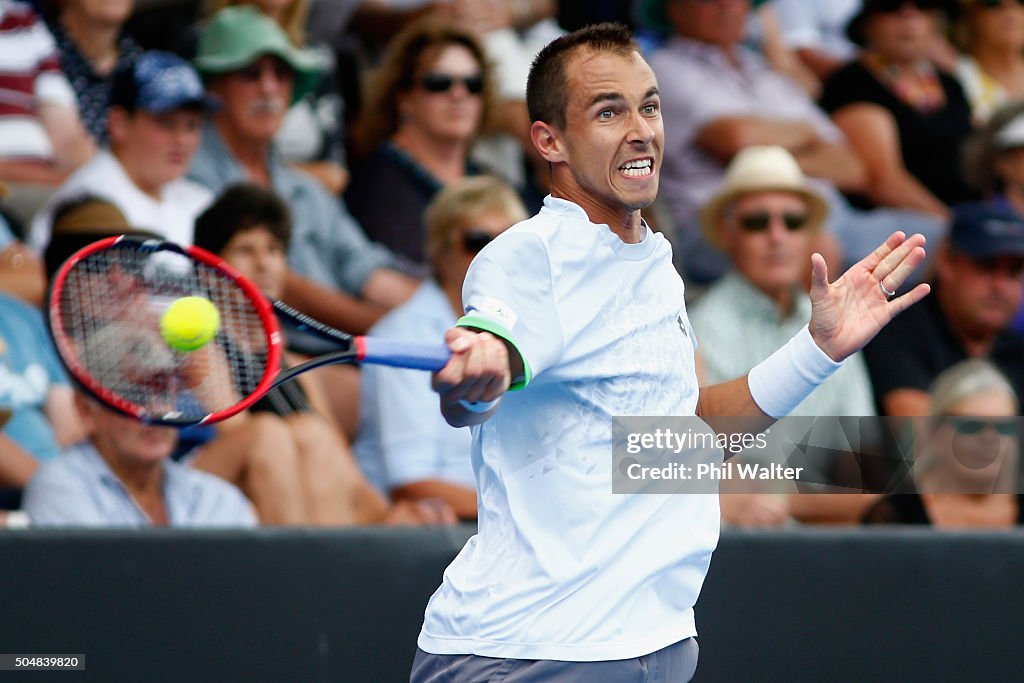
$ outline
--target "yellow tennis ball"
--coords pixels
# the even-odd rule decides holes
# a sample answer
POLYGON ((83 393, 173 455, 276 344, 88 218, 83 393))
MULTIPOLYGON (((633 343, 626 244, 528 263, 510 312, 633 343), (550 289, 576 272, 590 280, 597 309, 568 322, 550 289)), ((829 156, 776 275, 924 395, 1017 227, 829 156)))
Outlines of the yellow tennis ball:
POLYGON ((220 314, 215 305, 207 298, 196 296, 187 296, 175 300, 163 315, 160 322, 161 335, 170 347, 176 350, 186 352, 197 350, 207 343, 216 335, 220 325, 220 314))

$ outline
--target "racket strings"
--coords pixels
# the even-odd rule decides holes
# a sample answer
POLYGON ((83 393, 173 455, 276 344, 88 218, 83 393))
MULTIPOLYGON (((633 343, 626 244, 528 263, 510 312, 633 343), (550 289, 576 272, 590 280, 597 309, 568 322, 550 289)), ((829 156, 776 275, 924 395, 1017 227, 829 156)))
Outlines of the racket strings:
POLYGON ((139 408, 146 417, 192 421, 231 407, 254 390, 265 375, 278 369, 267 367, 269 343, 266 327, 244 290, 221 270, 171 250, 141 248, 136 244, 116 245, 86 256, 69 271, 61 293, 59 319, 73 356, 87 375, 118 398, 139 408), (195 351, 185 352, 171 348, 160 334, 161 317, 173 302, 184 296, 201 296, 211 301, 220 313, 219 331, 211 341, 195 351))

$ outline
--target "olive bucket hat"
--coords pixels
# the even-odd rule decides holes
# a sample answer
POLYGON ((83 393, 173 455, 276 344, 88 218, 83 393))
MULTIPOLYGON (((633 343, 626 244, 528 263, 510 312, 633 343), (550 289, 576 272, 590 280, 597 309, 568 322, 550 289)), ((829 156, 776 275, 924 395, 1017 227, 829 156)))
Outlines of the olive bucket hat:
POLYGON ((325 65, 323 59, 312 51, 295 47, 280 26, 253 6, 232 6, 219 11, 200 34, 194 65, 204 76, 230 73, 244 69, 265 55, 271 55, 279 58, 291 68, 295 75, 292 102, 296 102, 316 87, 323 73, 325 65))

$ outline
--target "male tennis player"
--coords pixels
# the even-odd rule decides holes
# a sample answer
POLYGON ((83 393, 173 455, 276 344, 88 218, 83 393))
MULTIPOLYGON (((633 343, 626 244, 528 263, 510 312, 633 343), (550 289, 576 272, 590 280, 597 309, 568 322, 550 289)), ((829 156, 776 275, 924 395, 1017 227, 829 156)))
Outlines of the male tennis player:
POLYGON ((526 90, 534 144, 552 168, 552 190, 539 214, 507 231, 478 254, 462 290, 467 315, 446 336, 454 358, 433 378, 445 416, 453 425, 474 425, 473 461, 479 497, 479 531, 448 568, 426 611, 411 681, 643 681, 689 681, 698 660, 693 609, 719 535, 719 503, 715 495, 613 495, 609 463, 613 415, 783 416, 894 316, 929 292, 925 284, 896 299, 892 294, 924 257, 924 237, 896 234, 831 285, 822 257, 813 255, 812 322, 777 353, 739 379, 699 390, 694 370, 695 341, 684 309, 683 284, 672 265, 669 243, 641 220, 640 211, 655 199, 664 143, 657 82, 626 28, 606 24, 582 29, 554 41, 536 57, 526 90))

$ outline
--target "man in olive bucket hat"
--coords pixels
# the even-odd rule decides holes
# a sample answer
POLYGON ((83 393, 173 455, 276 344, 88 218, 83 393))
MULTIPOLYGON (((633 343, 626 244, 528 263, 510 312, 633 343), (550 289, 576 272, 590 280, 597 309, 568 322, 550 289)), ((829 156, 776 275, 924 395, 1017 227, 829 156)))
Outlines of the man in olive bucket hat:
POLYGON ((221 100, 223 106, 208 120, 201 145, 191 164, 188 176, 218 194, 228 184, 246 181, 274 190, 289 205, 294 231, 288 254, 289 268, 285 296, 289 303, 330 324, 361 333, 385 310, 407 299, 418 283, 392 267, 398 262, 388 250, 370 242, 339 198, 331 196, 311 177, 289 167, 273 147, 273 138, 280 128, 289 105, 315 86, 322 66, 313 53, 292 46, 282 28, 252 6, 232 6, 218 12, 200 35, 194 64, 206 80, 209 92, 221 100))

